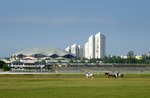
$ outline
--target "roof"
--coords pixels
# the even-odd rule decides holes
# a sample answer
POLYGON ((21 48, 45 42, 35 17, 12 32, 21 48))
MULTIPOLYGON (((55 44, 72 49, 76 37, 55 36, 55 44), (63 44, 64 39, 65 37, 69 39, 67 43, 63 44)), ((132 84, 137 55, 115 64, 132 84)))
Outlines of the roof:
POLYGON ((67 52, 66 51, 55 48, 27 48, 29 49, 25 49, 17 52, 12 55, 16 55, 16 56, 21 54, 27 56, 31 56, 36 54, 40 54, 44 55, 48 57, 49 56, 58 55, 56 56, 61 56, 62 57, 63 56, 70 55, 75 57, 75 55, 71 53, 67 52))

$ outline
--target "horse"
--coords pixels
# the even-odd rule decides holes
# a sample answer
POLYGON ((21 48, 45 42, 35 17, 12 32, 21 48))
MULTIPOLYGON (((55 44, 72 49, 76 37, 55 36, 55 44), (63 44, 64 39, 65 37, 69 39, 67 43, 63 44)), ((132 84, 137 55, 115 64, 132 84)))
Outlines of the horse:
POLYGON ((118 73, 112 73, 108 72, 110 73, 106 72, 105 73, 106 76, 107 74, 108 78, 117 78, 118 77, 118 73))
POLYGON ((93 78, 94 74, 90 72, 86 72, 85 74, 86 78, 91 78, 89 77, 93 78))
POLYGON ((105 72, 105 76, 106 75, 109 77, 107 78, 112 78, 113 74, 109 72, 105 72))
POLYGON ((112 78, 118 78, 118 77, 117 73, 113 73, 112 76, 112 78))
POLYGON ((109 73, 107 72, 105 72, 105 75, 109 75, 109 73))
POLYGON ((117 73, 117 76, 121 78, 125 77, 124 76, 123 74, 119 73, 117 73))

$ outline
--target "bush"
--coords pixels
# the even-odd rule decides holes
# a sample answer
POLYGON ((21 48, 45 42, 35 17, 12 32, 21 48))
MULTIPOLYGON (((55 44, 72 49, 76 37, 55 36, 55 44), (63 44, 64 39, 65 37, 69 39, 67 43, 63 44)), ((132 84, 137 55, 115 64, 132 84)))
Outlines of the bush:
POLYGON ((5 71, 9 71, 10 69, 10 67, 5 64, 6 65, 3 65, 2 69, 5 71))
POLYGON ((0 68, 3 68, 4 64, 5 65, 7 64, 3 61, 0 61, 0 68))

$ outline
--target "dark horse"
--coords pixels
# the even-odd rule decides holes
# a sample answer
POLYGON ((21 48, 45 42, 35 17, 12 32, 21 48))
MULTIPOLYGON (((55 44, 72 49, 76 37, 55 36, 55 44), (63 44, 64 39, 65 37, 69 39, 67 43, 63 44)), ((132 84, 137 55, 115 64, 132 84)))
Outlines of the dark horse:
POLYGON ((105 72, 105 75, 109 76, 107 77, 110 78, 118 78, 116 77, 118 76, 113 73, 105 72))
POLYGON ((109 79, 110 78, 120 78, 118 77, 123 78, 123 74, 117 73, 111 73, 105 72, 105 75, 107 75, 109 79))

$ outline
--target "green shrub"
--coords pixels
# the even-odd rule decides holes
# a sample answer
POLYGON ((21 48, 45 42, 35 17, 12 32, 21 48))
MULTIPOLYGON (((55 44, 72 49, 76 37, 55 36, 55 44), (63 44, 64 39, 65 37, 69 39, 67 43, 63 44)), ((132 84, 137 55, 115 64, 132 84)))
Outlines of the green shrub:
POLYGON ((9 66, 5 64, 6 65, 3 65, 2 69, 5 71, 9 71, 10 69, 10 67, 9 66))
POLYGON ((3 68, 4 64, 5 65, 7 64, 3 61, 0 61, 0 68, 3 68))

